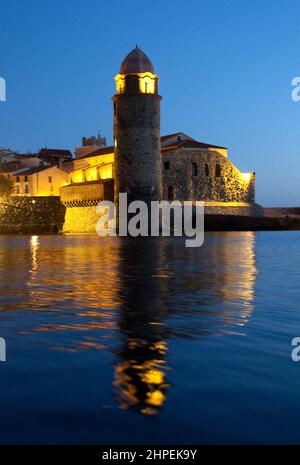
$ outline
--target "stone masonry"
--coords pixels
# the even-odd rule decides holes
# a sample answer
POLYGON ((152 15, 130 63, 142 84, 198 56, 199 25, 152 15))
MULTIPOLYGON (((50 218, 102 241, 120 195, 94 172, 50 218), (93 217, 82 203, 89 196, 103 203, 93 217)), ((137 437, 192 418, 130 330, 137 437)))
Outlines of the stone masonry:
POLYGON ((209 202, 231 202, 254 203, 255 191, 255 173, 251 174, 250 179, 246 180, 241 172, 225 157, 216 152, 201 150, 195 150, 179 149, 173 152, 169 152, 163 155, 163 164, 162 168, 163 176, 163 199, 170 199, 170 192, 173 192, 173 198, 179 200, 201 200, 209 202))

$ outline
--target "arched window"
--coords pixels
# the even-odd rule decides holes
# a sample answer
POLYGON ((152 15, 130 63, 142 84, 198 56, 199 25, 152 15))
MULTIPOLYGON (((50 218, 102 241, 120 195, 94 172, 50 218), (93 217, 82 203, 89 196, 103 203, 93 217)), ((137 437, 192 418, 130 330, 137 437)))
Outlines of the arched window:
POLYGON ((193 162, 192 165, 192 176, 197 176, 197 170, 198 172, 197 167, 197 163, 193 162))
POLYGON ((205 167, 205 173, 206 177, 209 177, 209 166, 206 162, 205 167))
POLYGON ((168 186, 168 200, 174 200, 174 190, 173 186, 168 186))
POLYGON ((221 168, 220 164, 216 164, 215 175, 217 177, 221 177, 221 168))

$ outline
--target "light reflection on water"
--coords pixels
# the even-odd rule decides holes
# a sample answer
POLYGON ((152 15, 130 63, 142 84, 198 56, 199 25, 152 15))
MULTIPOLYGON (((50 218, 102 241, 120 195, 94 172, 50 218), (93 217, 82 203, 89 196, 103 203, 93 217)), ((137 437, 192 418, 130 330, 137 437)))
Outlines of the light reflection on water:
POLYGON ((1 272, 0 279, 1 311, 4 319, 11 315, 11 321, 22 335, 30 335, 33 346, 35 333, 51 334, 48 350, 74 352, 96 350, 107 351, 113 355, 114 374, 111 385, 118 407, 150 415, 157 414, 165 403, 171 386, 167 378, 172 367, 168 360, 169 341, 176 339, 206 338, 223 334, 244 336, 254 308, 253 303, 256 274, 255 253, 255 234, 250 232, 238 233, 209 234, 202 249, 185 248, 181 239, 150 239, 100 238, 96 236, 60 236, 2 237, 0 253, 1 272), (25 318, 18 320, 20 313, 24 312, 25 318), (17 312, 15 320, 12 312, 17 312))

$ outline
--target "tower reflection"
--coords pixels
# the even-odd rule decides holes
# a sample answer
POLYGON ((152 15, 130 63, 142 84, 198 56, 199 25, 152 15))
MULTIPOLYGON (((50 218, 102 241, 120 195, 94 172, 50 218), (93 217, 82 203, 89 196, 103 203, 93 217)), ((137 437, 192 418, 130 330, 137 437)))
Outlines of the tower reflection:
POLYGON ((120 249, 119 276, 119 297, 121 308, 119 328, 122 336, 122 344, 115 369, 114 385, 116 389, 118 405, 122 408, 130 408, 145 414, 156 414, 165 402, 169 386, 167 378, 168 365, 167 361, 168 343, 170 338, 178 337, 182 338, 209 337, 217 334, 228 333, 242 336, 245 332, 245 326, 249 320, 253 310, 254 288, 256 275, 255 256, 255 233, 216 233, 208 234, 204 246, 199 249, 186 249, 180 241, 168 239, 127 240, 120 249))
POLYGON ((146 414, 157 414, 165 403, 170 389, 169 375, 172 364, 168 348, 172 339, 173 357, 177 356, 176 338, 205 338, 228 333, 238 337, 246 334, 254 307, 256 274, 255 233, 249 232, 207 233, 202 248, 187 249, 182 238, 100 238, 96 236, 63 236, 17 237, 12 240, 17 253, 12 253, 11 239, 3 238, 0 250, 0 287, 2 319, 6 311, 25 310, 27 317, 22 323, 22 331, 35 339, 34 332, 48 332, 49 349, 73 352, 96 350, 113 353, 114 378, 113 384, 118 406, 146 414))
POLYGON ((118 405, 122 408, 133 408, 144 414, 155 414, 164 403, 168 386, 166 379, 167 330, 164 321, 166 314, 166 308, 163 303, 162 294, 162 280, 160 275, 161 265, 161 244, 159 240, 153 240, 145 239, 135 240, 128 238, 121 250, 120 271, 120 291, 121 309, 119 326, 122 336, 122 344, 119 354, 119 361, 116 366, 115 371, 114 385, 116 389, 118 405))

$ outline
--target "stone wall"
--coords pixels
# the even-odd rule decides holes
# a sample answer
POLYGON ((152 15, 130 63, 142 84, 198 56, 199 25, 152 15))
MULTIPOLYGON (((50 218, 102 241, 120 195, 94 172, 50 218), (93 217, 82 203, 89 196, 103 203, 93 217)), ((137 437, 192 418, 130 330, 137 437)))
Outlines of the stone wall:
POLYGON ((100 215, 97 213, 96 208, 100 201, 105 200, 113 201, 114 187, 114 180, 102 180, 92 182, 80 183, 67 186, 61 188, 61 201, 66 207, 65 221, 63 228, 63 233, 96 233, 96 225, 100 215))
POLYGON ((60 193, 61 201, 65 206, 71 205, 75 205, 79 202, 86 201, 98 201, 103 199, 103 184, 98 181, 92 181, 94 182, 79 183, 67 185, 60 188, 60 193))
POLYGON ((300 216, 300 208, 298 207, 274 208, 269 207, 264 209, 265 216, 270 217, 276 217, 295 216, 300 216))
POLYGON ((161 192, 161 180, 160 127, 160 96, 155 94, 146 94, 130 95, 122 94, 113 97, 114 105, 114 136, 117 143, 115 149, 114 171, 115 185, 115 203, 118 204, 118 192, 127 192, 129 202, 133 200, 143 200, 148 203, 152 200, 159 200, 161 192))
POLYGON ((96 205, 92 206, 67 207, 65 216, 65 220, 63 228, 63 233, 96 233, 96 227, 100 214, 96 210, 96 205))
POLYGON ((53 233, 61 231, 63 226, 65 213, 65 208, 61 203, 59 197, 52 196, 48 197, 12 197, 0 199, 0 234, 15 233, 26 233, 30 234, 53 233))
POLYGON ((216 152, 201 150, 194 150, 180 149, 176 151, 163 154, 162 160, 163 180, 163 198, 168 200, 168 188, 172 187, 174 192, 174 199, 183 200, 198 200, 220 202, 234 202, 255 203, 255 173, 251 174, 249 181, 239 171, 228 159, 216 152), (197 167, 197 175, 193 175, 193 162, 197 167), (216 176, 217 164, 220 168, 220 177, 216 176), (166 161, 169 165, 169 169, 165 169, 166 161))
POLYGON ((205 202, 205 215, 213 215, 217 216, 218 215, 244 216, 255 217, 264 217, 264 209, 260 205, 240 202, 239 204, 227 202, 228 203, 217 202, 219 203, 209 202, 205 202))

